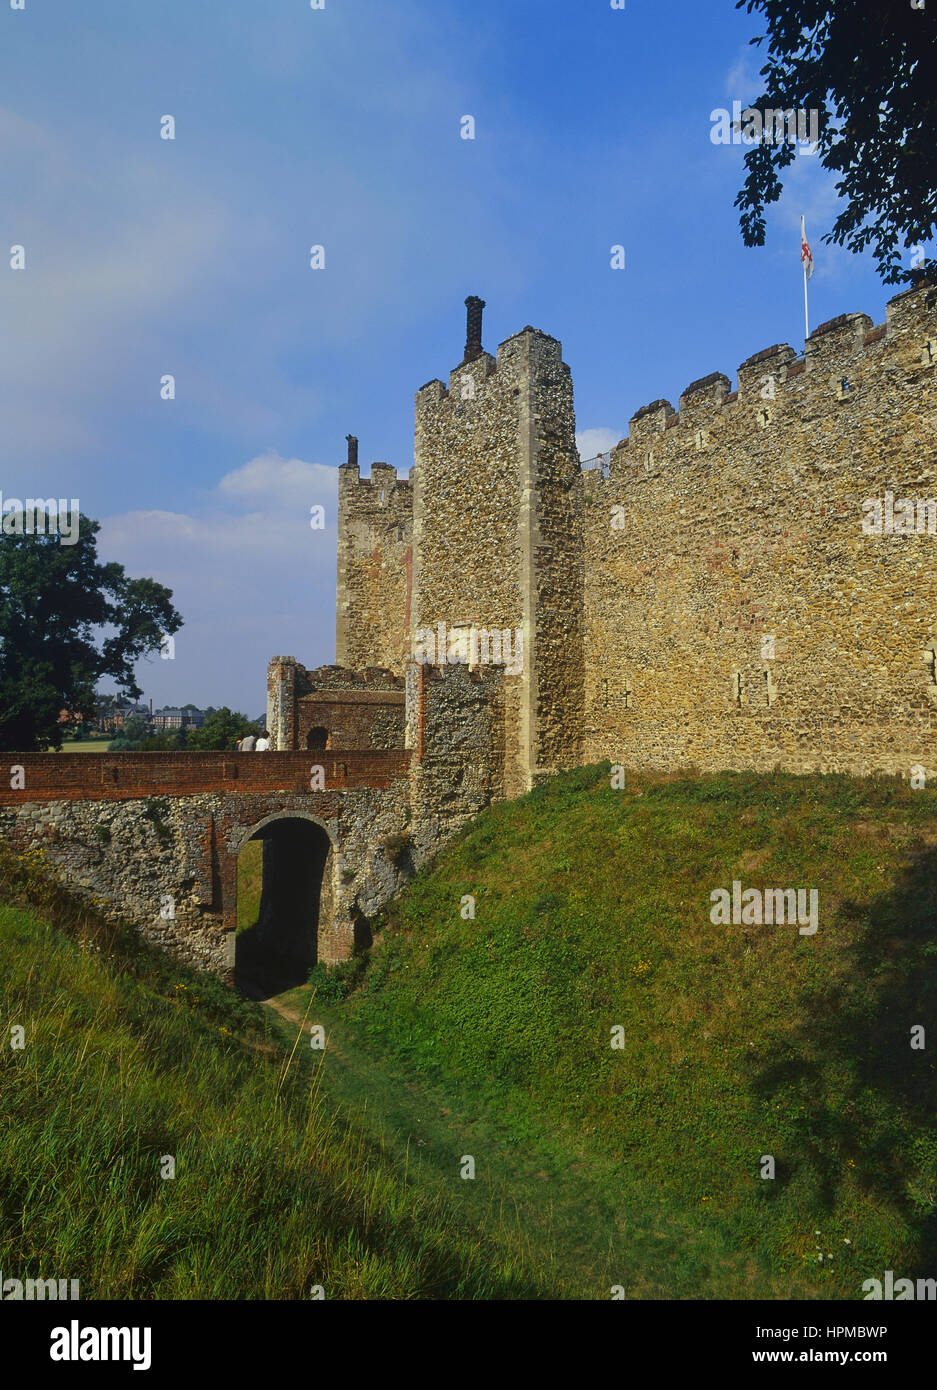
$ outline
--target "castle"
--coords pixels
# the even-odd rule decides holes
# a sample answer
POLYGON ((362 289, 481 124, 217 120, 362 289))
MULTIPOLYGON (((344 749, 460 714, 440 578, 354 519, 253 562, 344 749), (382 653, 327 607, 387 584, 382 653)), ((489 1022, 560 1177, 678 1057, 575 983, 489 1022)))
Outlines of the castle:
POLYGON ((691 383, 674 406, 658 399, 637 412, 606 468, 581 466, 576 446, 572 377, 557 340, 529 326, 489 353, 482 348, 482 300, 468 298, 465 353, 447 381, 431 380, 416 393, 414 467, 406 480, 385 462, 360 477, 355 438, 339 471, 336 665, 309 672, 291 658, 275 657, 268 676, 268 720, 277 748, 411 748, 410 788, 415 821, 434 821, 436 839, 490 799, 517 796, 556 770, 607 759, 633 768, 774 769, 937 776, 933 735, 937 713, 937 471, 937 289, 923 284, 891 299, 883 326, 858 313, 843 314, 813 330, 800 357, 786 343, 768 347, 740 364, 736 389, 719 371, 691 383))
POLYGON ((736 390, 721 372, 694 381, 674 406, 660 399, 638 411, 606 467, 581 466, 576 447, 572 381, 558 341, 530 327, 501 343, 495 357, 482 350, 482 300, 469 298, 466 351, 447 384, 431 380, 416 395, 415 467, 406 481, 381 462, 362 480, 353 436, 339 473, 337 664, 308 670, 292 657, 276 657, 269 666, 267 719, 278 753, 56 754, 19 754, 18 779, 0 788, 0 836, 25 851, 42 849, 47 873, 114 911, 181 958, 235 980, 259 969, 296 984, 314 961, 337 962, 369 944, 372 918, 456 831, 492 801, 517 796, 557 770, 602 760, 639 769, 744 769, 898 774, 918 787, 937 776, 933 733, 937 716, 937 288, 921 285, 890 300, 884 325, 847 313, 814 330, 801 357, 777 344, 741 363, 736 390), (258 922, 238 934, 239 853, 257 838, 264 843, 258 922))

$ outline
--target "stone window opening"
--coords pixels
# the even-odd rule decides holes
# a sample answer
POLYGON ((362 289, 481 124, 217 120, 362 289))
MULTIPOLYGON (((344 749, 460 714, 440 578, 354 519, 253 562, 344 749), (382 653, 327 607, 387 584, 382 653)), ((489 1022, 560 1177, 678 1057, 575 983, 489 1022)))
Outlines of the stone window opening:
POLYGON ((603 679, 602 684, 602 690, 603 708, 609 708, 609 683, 607 679, 603 679))
POLYGON ((766 428, 772 423, 772 412, 770 406, 764 406, 759 408, 756 414, 756 420, 759 428, 766 428))
POLYGON ((695 433, 694 439, 696 451, 702 451, 708 446, 709 440, 708 432, 702 429, 698 429, 695 433))
POLYGON ((744 683, 742 675, 740 671, 735 671, 732 678, 733 696, 734 702, 738 708, 742 708, 744 701, 744 683))
POLYGON ((306 737, 306 746, 307 750, 324 750, 328 748, 329 744, 329 731, 325 728, 321 726, 317 726, 310 729, 306 737))
POLYGON ((925 343, 923 359, 925 365, 933 365, 937 360, 937 341, 933 340, 929 340, 925 343))
POLYGON ((633 707, 632 690, 632 685, 630 680, 626 680, 624 687, 624 705, 627 710, 633 707))

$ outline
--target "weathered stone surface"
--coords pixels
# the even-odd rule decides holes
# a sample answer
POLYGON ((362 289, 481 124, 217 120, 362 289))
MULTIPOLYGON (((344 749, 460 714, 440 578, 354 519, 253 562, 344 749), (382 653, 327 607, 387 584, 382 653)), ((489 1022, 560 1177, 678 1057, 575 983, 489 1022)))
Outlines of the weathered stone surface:
MULTIPOLYGON (((16 849, 43 848, 47 868, 78 895, 137 926, 146 937, 189 963, 231 977, 231 940, 237 924, 237 854, 249 838, 275 838, 278 821, 308 821, 322 828, 331 845, 324 865, 318 927, 317 957, 330 964, 351 955, 358 921, 369 916, 398 891, 408 870, 386 846, 406 831, 409 817, 407 780, 398 778, 380 786, 361 786, 302 792, 296 790, 199 793, 133 798, 9 803, 0 806, 0 834, 16 849)), ((56 762, 64 755, 31 755, 56 762)))
MULTIPOLYGON (((389 653, 383 633, 461 623, 523 629, 526 669, 498 686, 496 726, 504 772, 499 794, 515 795, 549 770, 603 757, 649 767, 739 767, 903 772, 919 762, 932 774, 937 668, 928 653, 937 634, 932 535, 864 535, 862 503, 869 498, 937 499, 937 289, 922 286, 893 298, 879 328, 865 314, 840 314, 814 330, 799 361, 787 343, 757 351, 739 366, 737 388, 719 371, 700 377, 682 392, 679 412, 657 399, 633 416, 629 437, 614 451, 610 477, 580 471, 575 455, 572 387, 558 342, 529 327, 500 345, 496 359, 483 351, 417 392, 411 547, 404 586, 399 568, 385 583, 374 569, 368 594, 339 575, 341 623, 362 636, 356 661, 389 653)), ((366 514, 377 531, 384 525, 373 487, 349 472, 339 509, 340 554, 366 514)), ((400 675, 405 663, 387 656, 387 664, 400 675)))
POLYGON ((416 466, 411 485, 381 464, 362 482, 355 457, 340 470, 337 665, 307 671, 292 657, 275 657, 268 678, 268 724, 280 753, 238 755, 15 755, 25 768, 25 790, 0 792, 0 832, 22 847, 45 846, 51 868, 83 893, 105 899, 150 936, 194 963, 225 971, 236 918, 236 855, 247 837, 266 836, 271 864, 287 842, 274 843, 278 819, 306 818, 324 830, 318 956, 338 961, 367 937, 367 919, 468 820, 493 799, 518 795, 549 771, 603 758, 635 766, 908 772, 916 764, 936 778, 937 664, 937 534, 865 534, 862 524, 866 499, 937 500, 937 289, 922 287, 892 299, 883 327, 861 314, 842 314, 814 330, 799 361, 786 343, 755 352, 739 367, 737 391, 720 372, 701 377, 682 393, 679 413, 661 399, 638 411, 605 476, 578 463, 571 380, 557 341, 529 327, 500 345, 496 359, 481 349, 480 317, 468 333, 472 351, 444 384, 432 380, 416 396, 416 466), (522 631, 523 666, 411 661, 413 636, 439 624, 522 631), (325 769, 325 788, 308 790, 312 763, 325 769), (172 921, 159 916, 167 893, 175 903, 172 921))
POLYGON ((937 498, 937 298, 932 288, 901 295, 889 305, 886 331, 873 330, 866 315, 842 315, 812 333, 802 365, 784 344, 753 356, 740 368, 738 398, 695 405, 694 414, 653 435, 637 431, 614 452, 609 481, 593 478, 585 508, 585 745, 587 756, 647 767, 740 768, 904 773, 918 763, 937 776, 934 742, 937 683, 923 652, 937 633, 936 535, 864 535, 862 503, 866 498, 937 498), (623 529, 610 525, 615 506, 622 508, 623 529))

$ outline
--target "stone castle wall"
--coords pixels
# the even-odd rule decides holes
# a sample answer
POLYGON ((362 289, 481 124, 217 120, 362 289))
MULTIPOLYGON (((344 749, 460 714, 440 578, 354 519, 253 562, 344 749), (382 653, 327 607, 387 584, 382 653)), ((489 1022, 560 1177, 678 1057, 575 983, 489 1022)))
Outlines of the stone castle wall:
POLYGON ((409 627, 412 514, 412 489, 409 479, 397 479, 396 469, 382 462, 372 463, 370 479, 361 479, 357 462, 339 467, 338 534, 338 581, 336 631, 336 663, 346 667, 383 666, 401 674, 409 651, 409 627))
MULTIPOLYGON (((416 395, 412 527, 397 539, 396 477, 365 483, 346 465, 340 505, 339 647, 359 664, 382 660, 400 676, 410 638, 441 623, 523 631, 524 673, 502 676, 491 713, 500 741, 499 795, 516 796, 546 772, 603 758, 645 767, 736 767, 906 772, 915 763, 934 773, 937 696, 937 600, 931 554, 937 535, 867 535, 861 529, 866 498, 937 499, 937 289, 921 287, 894 297, 881 327, 862 314, 845 314, 813 331, 800 358, 785 344, 756 353, 739 367, 737 390, 721 372, 694 381, 674 407, 658 400, 632 417, 629 435, 613 453, 610 475, 581 470, 575 451, 572 385, 559 342, 529 327, 500 345, 495 358, 476 345, 444 383, 434 379, 416 395)), ((478 691, 465 689, 466 717, 472 723, 478 691)))
POLYGON ((404 678, 382 667, 369 667, 357 672, 333 664, 307 671, 293 657, 277 656, 268 665, 268 728, 277 751, 325 749, 330 752, 404 749, 405 743, 404 678))
POLYGON ((410 662, 407 672, 408 745, 411 751, 409 788, 411 855, 414 869, 426 864, 453 835, 491 801, 505 798, 505 689, 508 679, 499 668, 488 666, 470 670, 464 665, 436 667, 410 662))
MULTIPOLYGON (((129 780, 109 792, 86 786, 80 799, 54 794, 55 764, 70 755, 30 754, 31 790, 0 796, 0 836, 15 851, 41 850, 44 870, 79 897, 136 926, 144 937, 188 964, 231 978, 237 922, 237 860, 245 841, 255 835, 265 839, 265 852, 290 854, 290 840, 281 835, 298 821, 313 821, 329 837, 319 904, 317 955, 328 964, 349 957, 357 941, 357 928, 401 889, 404 871, 387 847, 407 828, 408 754, 375 755, 387 768, 369 783, 360 777, 355 785, 327 782, 325 790, 309 792, 309 755, 247 754, 278 789, 264 792, 259 781, 202 794, 193 787, 147 797, 128 796, 129 780), (276 776, 275 766, 289 770, 298 758, 306 780, 276 776), (52 772, 40 772, 40 758, 52 772)), ((116 756, 188 759, 193 754, 116 756)), ((88 765, 89 755, 74 755, 74 760, 88 765)))
POLYGON ((629 438, 613 453, 610 474, 584 473, 585 549, 585 757, 647 767, 736 768, 902 772, 919 763, 937 776, 937 674, 932 653, 937 630, 937 535, 864 535, 862 502, 869 498, 937 498, 937 290, 901 294, 888 305, 887 324, 876 329, 864 314, 843 315, 813 332, 800 361, 786 344, 761 352, 739 367, 737 392, 720 373, 693 384, 681 397, 679 413, 660 400, 632 418, 629 438))
POLYGON ((505 780, 509 796, 525 791, 540 772, 579 761, 581 719, 581 525, 576 489, 579 471, 570 375, 559 342, 530 327, 500 344, 496 358, 482 351, 450 372, 448 389, 438 379, 425 385, 416 396, 411 631, 470 623, 479 629, 521 630, 524 670, 504 681, 505 780))

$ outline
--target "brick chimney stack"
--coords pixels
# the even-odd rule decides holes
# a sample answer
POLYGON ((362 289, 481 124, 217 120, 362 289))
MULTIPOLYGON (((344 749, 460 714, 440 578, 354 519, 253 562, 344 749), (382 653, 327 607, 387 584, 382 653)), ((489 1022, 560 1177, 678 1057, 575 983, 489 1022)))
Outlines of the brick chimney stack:
POLYGON ((483 353, 482 342, 482 317, 485 301, 476 296, 468 296, 465 301, 467 312, 467 335, 463 363, 469 363, 477 359, 483 353))
POLYGON ((358 438, 348 433, 346 436, 347 446, 347 454, 346 465, 357 468, 358 464, 358 438))

